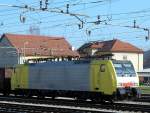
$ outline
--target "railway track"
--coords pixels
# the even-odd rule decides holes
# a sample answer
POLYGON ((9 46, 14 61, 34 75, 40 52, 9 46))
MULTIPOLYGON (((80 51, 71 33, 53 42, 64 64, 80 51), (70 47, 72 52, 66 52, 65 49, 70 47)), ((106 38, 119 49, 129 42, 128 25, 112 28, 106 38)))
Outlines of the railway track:
POLYGON ((12 112, 17 113, 15 112, 24 113, 98 113, 96 112, 103 113, 113 113, 113 111, 100 109, 88 108, 80 107, 80 108, 69 106, 61 106, 47 105, 39 104, 41 105, 37 104, 24 103, 12 102, 8 102, 4 101, 6 102, 2 101, 4 102, 0 102, 0 112, 11 113, 9 112, 14 113, 12 112))
POLYGON ((142 97, 140 99, 136 99, 135 101, 140 102, 149 102, 150 104, 150 94, 142 94, 142 97))
POLYGON ((139 112, 150 113, 150 104, 148 103, 138 103, 127 101, 125 102, 120 102, 122 103, 118 102, 120 103, 116 102, 118 103, 114 103, 114 106, 116 110, 119 110, 133 112, 139 112))
POLYGON ((0 112, 10 112, 8 111, 15 112, 20 112, 20 111, 24 113, 40 113, 42 112, 47 113, 51 112, 56 113, 62 113, 79 112, 89 113, 98 112, 119 112, 117 111, 126 112, 145 112, 149 113, 150 111, 150 103, 145 103, 141 104, 136 102, 131 103, 127 102, 116 102, 112 104, 108 103, 98 104, 100 103, 94 103, 90 101, 79 101, 62 99, 58 99, 54 100, 50 99, 39 99, 33 98, 28 99, 17 97, 19 98, 9 97, 0 97, 0 112))

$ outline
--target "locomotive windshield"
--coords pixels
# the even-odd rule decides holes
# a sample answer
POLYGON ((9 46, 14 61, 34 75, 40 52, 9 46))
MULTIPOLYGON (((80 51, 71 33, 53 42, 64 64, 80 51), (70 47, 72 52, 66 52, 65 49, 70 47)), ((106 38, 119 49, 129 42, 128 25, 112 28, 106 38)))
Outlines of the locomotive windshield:
POLYGON ((113 61, 113 64, 114 66, 118 77, 135 77, 136 75, 134 68, 131 62, 127 61, 113 61))

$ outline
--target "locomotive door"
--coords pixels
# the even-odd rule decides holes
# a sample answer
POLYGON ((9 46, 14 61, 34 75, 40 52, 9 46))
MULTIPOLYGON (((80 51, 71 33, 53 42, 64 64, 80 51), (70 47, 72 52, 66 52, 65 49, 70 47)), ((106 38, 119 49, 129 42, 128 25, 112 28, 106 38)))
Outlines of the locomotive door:
POLYGON ((99 82, 100 84, 99 77, 99 65, 97 65, 93 64, 92 66, 91 64, 91 90, 94 91, 99 91, 100 87, 100 86, 99 82))
POLYGON ((105 90, 107 90, 109 88, 107 80, 107 67, 105 63, 101 64, 100 63, 99 70, 99 83, 101 87, 100 88, 101 92, 103 92, 104 94, 105 90))
POLYGON ((99 92, 103 92, 110 86, 107 86, 107 82, 108 84, 107 79, 107 67, 105 63, 101 64, 93 64, 91 67, 91 74, 92 78, 91 76, 92 84, 92 90, 95 91, 99 92))

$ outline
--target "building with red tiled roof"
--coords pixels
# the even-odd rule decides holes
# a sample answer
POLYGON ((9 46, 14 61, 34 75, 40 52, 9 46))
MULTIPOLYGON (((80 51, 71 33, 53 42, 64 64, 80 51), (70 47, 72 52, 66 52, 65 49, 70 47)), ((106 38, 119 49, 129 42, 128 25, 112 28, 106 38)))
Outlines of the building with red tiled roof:
POLYGON ((87 43, 81 46, 78 50, 79 53, 81 57, 98 56, 100 56, 106 54, 113 54, 113 59, 122 60, 130 60, 132 61, 134 66, 137 71, 143 69, 143 53, 142 49, 140 49, 137 47, 129 43, 121 41, 122 40, 115 39, 114 40, 102 41, 98 41, 87 43))
POLYGON ((29 35, 11 34, 3 34, 0 41, 0 46, 3 47, 12 47, 16 48, 16 50, 20 57, 20 62, 29 60, 31 61, 36 60, 54 59, 60 59, 58 60, 67 59, 78 58, 79 56, 78 52, 73 50, 72 51, 72 46, 66 41, 64 37, 57 37, 45 36, 29 35))

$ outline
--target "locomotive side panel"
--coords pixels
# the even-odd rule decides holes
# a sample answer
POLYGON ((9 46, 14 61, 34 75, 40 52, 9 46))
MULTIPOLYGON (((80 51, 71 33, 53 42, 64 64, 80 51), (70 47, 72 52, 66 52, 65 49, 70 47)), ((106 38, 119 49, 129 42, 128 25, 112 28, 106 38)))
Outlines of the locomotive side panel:
POLYGON ((89 70, 90 64, 88 63, 82 63, 76 64, 72 61, 73 62, 60 62, 52 63, 54 62, 48 63, 38 64, 29 66, 29 89, 38 89, 55 90, 63 90, 80 91, 90 91, 90 75, 89 70))
POLYGON ((76 64, 72 66, 67 65, 69 66, 66 66, 66 70, 67 70, 66 72, 68 76, 69 85, 72 86, 68 89, 73 90, 86 91, 90 91, 90 64, 76 64))

